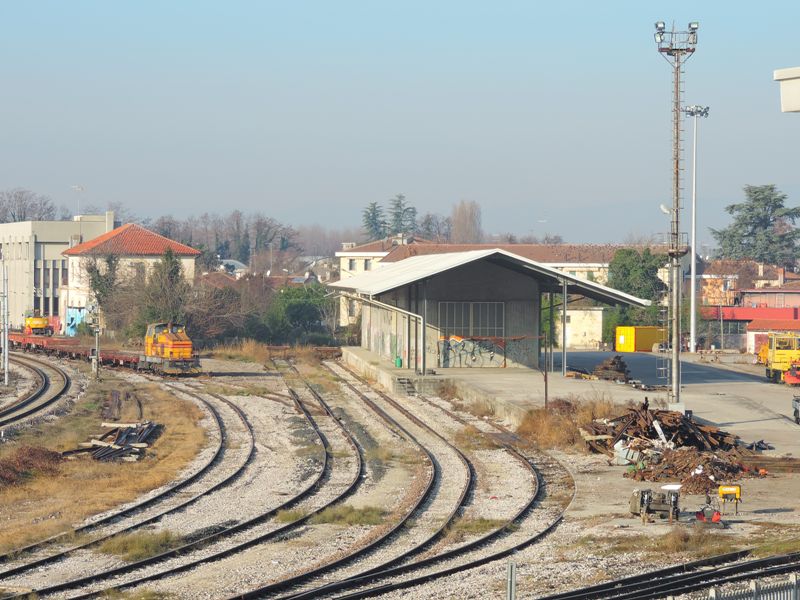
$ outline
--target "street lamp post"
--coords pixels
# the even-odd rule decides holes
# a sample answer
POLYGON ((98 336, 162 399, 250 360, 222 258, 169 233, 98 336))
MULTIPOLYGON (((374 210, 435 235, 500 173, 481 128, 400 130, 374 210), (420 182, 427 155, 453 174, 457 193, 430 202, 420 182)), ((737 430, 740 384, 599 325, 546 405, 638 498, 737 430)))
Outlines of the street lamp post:
POLYGON ((681 265, 680 260, 687 250, 681 242, 680 221, 681 192, 680 183, 681 155, 681 77, 684 63, 694 54, 697 41, 697 31, 700 25, 696 22, 690 22, 686 31, 667 31, 663 21, 655 22, 655 32, 654 37, 659 52, 673 68, 673 108, 672 201, 672 211, 668 253, 670 257, 671 275, 671 288, 670 292, 671 316, 670 321, 672 350, 671 363, 671 401, 676 404, 680 402, 680 366, 681 332, 680 310, 681 300, 681 265))
POLYGON ((692 170, 692 197, 690 250, 691 254, 690 293, 690 336, 689 351, 695 353, 697 344, 696 332, 696 209, 697 163, 698 117, 708 118, 710 108, 697 105, 692 105, 685 108, 684 112, 689 116, 693 117, 693 147, 692 170))

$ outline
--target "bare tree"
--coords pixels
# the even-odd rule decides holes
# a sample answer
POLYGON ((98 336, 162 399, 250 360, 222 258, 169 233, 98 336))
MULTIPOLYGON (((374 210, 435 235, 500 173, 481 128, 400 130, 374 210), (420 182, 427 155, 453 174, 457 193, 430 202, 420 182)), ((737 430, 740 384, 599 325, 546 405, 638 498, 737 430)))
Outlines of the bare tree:
POLYGON ((451 220, 452 231, 450 240, 454 243, 480 243, 483 237, 480 205, 474 201, 469 201, 463 200, 453 206, 451 220))
POLYGON ((23 188, 14 188, 8 190, 0 191, 0 222, 10 222, 33 221, 54 220, 56 216, 56 208, 52 200, 48 197, 23 188))

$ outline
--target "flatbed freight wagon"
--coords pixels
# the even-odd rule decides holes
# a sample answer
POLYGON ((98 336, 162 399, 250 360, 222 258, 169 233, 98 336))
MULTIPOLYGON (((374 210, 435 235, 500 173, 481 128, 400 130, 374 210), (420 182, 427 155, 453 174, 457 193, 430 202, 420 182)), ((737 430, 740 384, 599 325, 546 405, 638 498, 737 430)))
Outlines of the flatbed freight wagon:
POLYGON ((654 326, 617 326, 615 334, 615 350, 618 352, 652 352, 654 347, 661 343, 665 340, 665 329, 654 326))

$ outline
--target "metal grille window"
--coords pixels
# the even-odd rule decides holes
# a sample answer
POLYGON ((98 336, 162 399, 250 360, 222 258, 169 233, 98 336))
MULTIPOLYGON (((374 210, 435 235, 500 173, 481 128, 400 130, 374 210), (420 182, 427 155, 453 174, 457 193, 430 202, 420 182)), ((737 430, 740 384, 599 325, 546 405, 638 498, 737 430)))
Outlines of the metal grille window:
POLYGON ((504 323, 504 302, 438 302, 440 335, 449 336, 454 335, 464 337, 492 337, 501 338, 505 336, 504 323))

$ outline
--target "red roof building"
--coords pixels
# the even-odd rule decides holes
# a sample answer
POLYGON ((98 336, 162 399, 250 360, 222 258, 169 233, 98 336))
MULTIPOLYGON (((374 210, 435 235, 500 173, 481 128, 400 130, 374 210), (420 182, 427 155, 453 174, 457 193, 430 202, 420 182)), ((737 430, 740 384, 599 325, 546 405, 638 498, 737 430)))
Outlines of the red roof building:
POLYGON ((136 224, 129 223, 115 229, 83 243, 77 245, 63 252, 64 256, 100 256, 113 255, 136 256, 162 256, 168 248, 177 256, 195 257, 201 254, 200 251, 160 235, 136 224))

